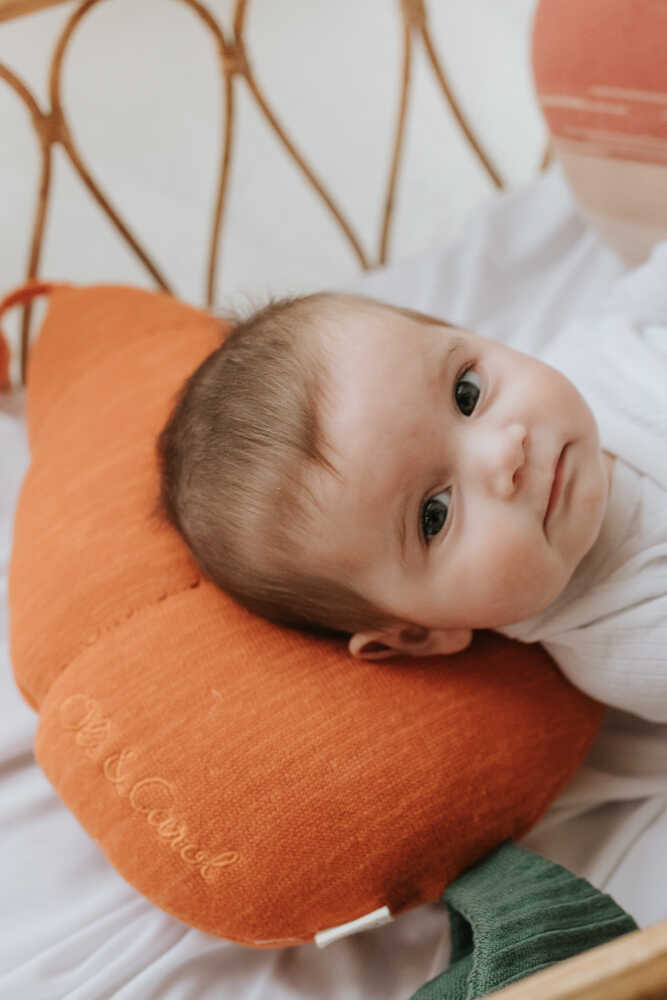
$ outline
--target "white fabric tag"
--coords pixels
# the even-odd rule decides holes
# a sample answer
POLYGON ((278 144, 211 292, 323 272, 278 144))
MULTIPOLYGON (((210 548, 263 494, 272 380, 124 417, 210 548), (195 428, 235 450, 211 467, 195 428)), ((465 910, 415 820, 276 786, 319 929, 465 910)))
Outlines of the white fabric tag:
POLYGON ((314 940, 319 949, 324 947, 338 939, 358 933, 376 928, 394 920, 388 907, 384 906, 354 920, 319 932, 314 936, 314 940))

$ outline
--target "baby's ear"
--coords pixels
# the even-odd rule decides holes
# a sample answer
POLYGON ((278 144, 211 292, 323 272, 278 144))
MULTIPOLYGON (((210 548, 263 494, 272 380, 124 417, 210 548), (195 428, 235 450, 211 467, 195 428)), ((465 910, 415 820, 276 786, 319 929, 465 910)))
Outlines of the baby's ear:
POLYGON ((389 658, 400 655, 400 651, 395 648, 387 642, 384 633, 378 632, 367 632, 365 633, 356 633, 350 637, 348 644, 349 652, 356 658, 367 660, 376 660, 389 658))
POLYGON ((366 660, 376 660, 390 658, 399 655, 421 656, 438 655, 448 655, 461 651, 470 645, 473 634, 471 629, 430 629, 406 623, 402 626, 356 633, 349 639, 348 648, 353 656, 366 660))

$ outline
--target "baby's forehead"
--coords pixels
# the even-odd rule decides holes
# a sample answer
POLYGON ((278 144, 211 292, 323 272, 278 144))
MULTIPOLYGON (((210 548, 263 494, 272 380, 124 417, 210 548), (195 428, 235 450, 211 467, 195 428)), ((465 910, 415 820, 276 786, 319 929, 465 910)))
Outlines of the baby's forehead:
POLYGON ((340 302, 340 308, 325 313, 319 326, 320 357, 330 381, 340 386, 340 380, 349 378, 351 370, 359 365, 386 368, 394 366, 393 378, 401 380, 409 374, 410 369, 424 365, 427 369, 454 344, 472 336, 470 332, 439 318, 408 309, 358 297, 349 297, 340 302))
POLYGON ((335 363, 344 351, 345 355, 359 347, 359 354, 373 341, 373 347, 383 353, 407 348, 427 351, 438 346, 446 338, 455 334, 465 336, 470 333, 441 318, 398 306, 359 296, 341 295, 323 310, 318 327, 323 360, 335 363))
POLYGON ((396 320, 407 319, 414 323, 429 326, 442 326, 458 329, 455 324, 451 323, 442 317, 408 307, 357 294, 347 293, 337 293, 329 298, 328 305, 340 308, 339 317, 342 318, 347 312, 348 318, 354 319, 373 315, 378 320, 387 319, 392 316, 396 320))
POLYGON ((334 454, 352 451, 362 430, 377 437, 378 447, 390 446, 383 438, 394 432, 397 419, 405 425, 419 400, 435 391, 454 349, 463 340, 455 327, 438 322, 434 324, 415 320, 398 310, 363 307, 353 312, 349 311, 330 327, 324 339, 324 367, 326 375, 319 416, 322 431, 334 454))

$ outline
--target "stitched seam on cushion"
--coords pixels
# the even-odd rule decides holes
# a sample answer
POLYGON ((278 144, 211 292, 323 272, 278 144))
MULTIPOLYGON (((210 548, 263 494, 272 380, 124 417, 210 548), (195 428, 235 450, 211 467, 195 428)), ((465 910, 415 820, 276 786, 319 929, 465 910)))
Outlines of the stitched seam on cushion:
POLYGON ((201 576, 198 576, 194 582, 189 583, 187 586, 175 591, 165 593, 161 595, 150 604, 141 606, 131 610, 121 618, 115 619, 103 625, 91 634, 79 647, 75 654, 64 669, 66 669, 74 659, 88 647, 94 645, 101 638, 105 635, 124 625, 136 615, 146 611, 171 597, 188 592, 188 590, 197 588, 201 582, 201 576))
MULTIPOLYGON (((202 876, 208 890, 212 892, 214 885, 214 875, 221 869, 237 862, 239 853, 231 850, 219 852, 211 858, 206 851, 197 850, 198 844, 186 844, 188 853, 178 850, 187 833, 187 822, 167 815, 168 809, 150 809, 142 803, 138 804, 132 800, 132 795, 138 795, 146 785, 153 787, 158 784, 168 789, 170 783, 151 775, 135 782, 130 790, 123 786, 122 764, 136 756, 136 750, 132 747, 125 747, 120 751, 116 751, 102 760, 101 774, 116 787, 118 794, 127 798, 134 812, 142 814, 158 837, 158 842, 164 847, 168 847, 194 870, 202 876)), ((203 578, 199 576, 186 586, 159 596, 155 601, 132 610, 128 614, 116 619, 94 633, 94 642, 123 625, 137 614, 149 611, 163 601, 199 587, 203 578)), ((229 939, 245 945, 258 947, 299 945, 311 942, 314 938, 314 930, 308 929, 293 937, 257 940, 249 937, 233 937, 229 939)), ((92 748, 96 748, 96 741, 106 736, 105 719, 86 719, 92 748)), ((220 935, 219 924, 197 923, 192 925, 205 932, 220 935)), ((86 648, 85 643, 71 658, 58 676, 62 676, 86 648)), ((163 911, 173 914, 178 920, 183 920, 183 916, 168 906, 158 904, 163 911)), ((74 693, 65 698, 65 703, 85 697, 79 693, 74 693)), ((87 743, 84 739, 80 746, 85 752, 87 743)), ((69 730, 78 728, 70 725, 69 730)), ((90 700, 97 707, 95 699, 90 700)))
POLYGON ((121 618, 115 619, 102 626, 90 635, 87 640, 81 642, 68 660, 58 671, 48 688, 42 695, 41 699, 37 699, 33 691, 27 691, 28 696, 25 700, 33 702, 37 712, 41 713, 41 704, 48 695, 53 684, 61 678, 74 661, 91 646, 95 644, 99 639, 123 625, 135 615, 148 610, 171 597, 185 593, 189 590, 197 588, 201 583, 202 577, 198 576, 196 580, 177 590, 165 593, 158 597, 153 603, 132 609, 129 613, 121 618))

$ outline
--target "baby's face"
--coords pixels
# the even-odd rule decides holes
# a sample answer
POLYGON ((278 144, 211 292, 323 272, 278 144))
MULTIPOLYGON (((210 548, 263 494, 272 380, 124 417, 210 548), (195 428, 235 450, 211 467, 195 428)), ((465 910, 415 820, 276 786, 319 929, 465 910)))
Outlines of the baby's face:
POLYGON ((568 379, 547 365, 492 340, 459 329, 414 320, 392 310, 378 307, 349 314, 325 332, 326 363, 331 376, 331 403, 320 417, 340 479, 319 467, 309 482, 322 512, 308 544, 308 566, 352 587, 398 619, 432 628, 491 628, 518 622, 545 608, 563 589, 582 557, 589 551, 599 532, 608 497, 608 469, 601 451, 597 424, 586 402, 568 379))

